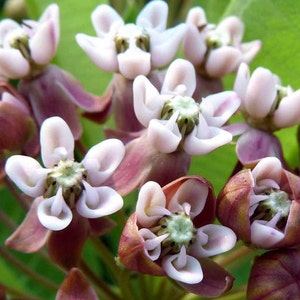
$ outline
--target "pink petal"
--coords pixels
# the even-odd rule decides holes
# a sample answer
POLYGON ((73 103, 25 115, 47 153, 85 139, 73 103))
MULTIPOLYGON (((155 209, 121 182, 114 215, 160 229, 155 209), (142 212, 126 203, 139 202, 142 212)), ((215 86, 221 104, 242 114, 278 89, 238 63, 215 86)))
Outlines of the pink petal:
POLYGON ((152 1, 147 4, 140 12, 137 17, 136 22, 137 25, 148 29, 152 29, 160 32, 164 30, 165 30, 167 24, 168 10, 168 4, 162 1, 152 1))
POLYGON ((195 70, 192 64, 186 60, 182 59, 176 59, 168 68, 165 77, 162 88, 161 93, 164 94, 191 96, 195 90, 196 86, 195 70))
POLYGON ((23 252, 27 253, 31 253, 36 252, 42 248, 48 240, 49 234, 49 230, 42 226, 37 216, 37 208, 41 201, 45 201, 43 197, 40 197, 35 199, 30 208, 25 218, 22 223, 12 235, 7 239, 5 243, 7 247, 23 252))
POLYGON ((193 7, 191 8, 190 8, 187 15, 186 22, 194 25, 200 28, 206 25, 207 25, 207 21, 205 12, 202 7, 193 7))
POLYGON ((82 162, 88 173, 87 176, 87 180, 91 185, 95 187, 99 186, 112 175, 123 159, 125 154, 125 148, 123 144, 120 140, 116 139, 108 139, 101 142, 89 149, 82 162))
POLYGON ((112 214, 121 209, 123 205, 123 200, 121 196, 113 189, 109 187, 98 187, 96 188, 92 187, 85 182, 83 182, 84 190, 76 204, 76 209, 80 215, 86 218, 98 218, 112 214))
POLYGON ((7 35, 11 32, 15 30, 21 29, 20 28, 20 24, 15 21, 15 20, 7 18, 3 19, 2 19, 0 23, 0 41, 3 46, 4 46, 4 41, 7 35))
POLYGON ((285 97, 279 102, 279 106, 278 107, 275 111, 273 117, 273 121, 276 127, 279 128, 290 127, 300 123, 300 90, 298 90, 285 97))
POLYGON ((151 57, 150 53, 143 51, 136 47, 136 48, 132 49, 130 48, 126 51, 117 55, 118 64, 119 68, 119 72, 126 78, 132 80, 139 75, 147 75, 150 73, 151 69, 151 57))
POLYGON ((239 45, 242 40, 242 39, 244 32, 244 25, 242 21, 238 17, 234 16, 229 16, 223 20, 219 23, 216 30, 219 32, 219 30, 222 34, 226 34, 229 35, 232 40, 233 45, 239 45))
POLYGON ((42 125, 40 131, 41 154, 43 162, 46 167, 51 167, 55 164, 61 160, 69 159, 73 160, 74 142, 74 138, 72 133, 66 122, 62 118, 58 117, 52 117, 45 120, 42 125))
POLYGON ((246 96, 244 102, 246 110, 250 115, 251 117, 258 118, 263 118, 267 116, 270 112, 275 100, 276 96, 276 84, 275 79, 272 73, 267 69, 260 67, 253 72, 248 84, 246 96))
POLYGON ((241 45, 242 57, 242 61, 246 63, 250 63, 262 47, 262 42, 259 40, 255 40, 255 41, 244 43, 241 45))
POLYGON ((190 204, 190 211, 186 212, 192 219, 201 213, 205 205, 208 194, 208 186, 198 180, 193 179, 189 179, 182 183, 176 192, 172 197, 168 205, 168 209, 173 212, 177 212, 183 210, 184 204, 190 204))
POLYGON ((140 225, 144 227, 149 227, 153 226, 156 222, 166 214, 168 215, 171 213, 165 208, 166 202, 166 198, 159 184, 153 181, 149 181, 143 185, 140 189, 136 206, 136 212, 137 220, 140 225))
POLYGON ((215 49, 212 50, 209 55, 206 64, 206 70, 209 76, 216 78, 219 78, 224 76, 236 70, 238 66, 241 61, 241 51, 231 46, 223 46, 223 47, 215 49))
POLYGON ((101 38, 108 34, 113 28, 124 24, 124 22, 122 18, 115 10, 115 9, 108 5, 104 4, 97 6, 95 10, 92 12, 91 17, 92 22, 95 30, 98 36, 101 38))
POLYGON ((179 131, 176 121, 177 116, 174 114, 172 118, 168 121, 162 120, 157 120, 155 119, 151 120, 148 127, 147 136, 153 147, 162 153, 171 153, 176 151, 180 142, 182 138, 181 134, 179 131))
POLYGON ((41 166, 38 161, 32 158, 27 156, 17 155, 13 155, 6 160, 5 170, 10 179, 27 195, 33 197, 37 197, 42 195, 45 187, 47 174, 49 171, 41 166))
MULTIPOLYGON (((203 278, 203 274, 201 266, 198 260, 190 256, 180 252, 179 254, 167 256, 162 259, 162 267, 169 277, 175 280, 189 284, 195 284, 200 282, 203 278), (184 266, 177 267, 177 265, 181 255, 186 255, 186 262, 184 266)), ((183 246, 182 249, 186 249, 183 246)))

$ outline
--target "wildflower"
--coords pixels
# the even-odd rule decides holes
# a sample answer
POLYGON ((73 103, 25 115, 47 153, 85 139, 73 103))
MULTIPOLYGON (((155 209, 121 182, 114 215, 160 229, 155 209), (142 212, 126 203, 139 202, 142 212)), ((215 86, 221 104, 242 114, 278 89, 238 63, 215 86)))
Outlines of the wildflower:
POLYGON ((119 246, 119 259, 126 267, 143 273, 160 276, 166 275, 175 280, 186 289, 205 296, 220 294, 230 288, 233 280, 227 272, 213 262, 209 262, 207 258, 231 249, 236 244, 236 236, 230 229, 220 225, 212 224, 215 213, 215 199, 211 185, 201 177, 193 176, 187 176, 172 182, 162 188, 156 182, 150 181, 144 184, 140 190, 136 206, 136 211, 128 220, 122 234, 119 246), (215 281, 214 287, 206 286, 210 280, 215 281), (210 268, 210 272, 206 273, 206 267, 210 268), (222 275, 218 277, 217 272, 222 275))
MULTIPOLYGON (((40 134, 41 146, 41 157, 45 167, 44 169, 38 161, 30 157, 18 155, 11 156, 7 161, 5 168, 6 172, 12 181, 27 195, 35 199, 27 217, 14 236, 9 240, 8 244, 28 252, 35 251, 47 241, 47 231, 63 231, 62 235, 58 234, 51 239, 58 239, 61 235, 65 236, 65 229, 69 226, 74 227, 81 226, 79 232, 83 231, 85 236, 88 231, 93 231, 87 227, 93 225, 93 221, 88 221, 84 219, 97 219, 112 214, 122 207, 123 201, 120 195, 111 188, 102 184, 115 170, 123 158, 124 154, 124 145, 118 140, 112 139, 101 142, 90 149, 81 162, 76 162, 73 155, 74 145, 74 138, 67 124, 60 117, 53 117, 46 120, 42 125, 40 134), (27 240, 23 246, 22 242, 28 234, 27 240), (31 225, 35 224, 34 232, 31 225)), ((78 241, 80 235, 78 232, 78 241)))
POLYGON ((279 129, 294 126, 300 122, 300 90, 295 91, 289 86, 281 86, 280 79, 269 70, 261 67, 257 68, 250 77, 249 67, 244 62, 239 68, 234 85, 234 89, 241 99, 241 103, 240 110, 245 119, 244 123, 234 124, 236 132, 241 135, 237 141, 236 150, 239 160, 244 164, 248 165, 256 162, 261 158, 271 156, 275 156, 283 161, 282 149, 278 140, 273 133, 279 129))
POLYGON ((232 228, 240 239, 259 248, 268 249, 273 249, 287 247, 293 247, 300 244, 300 238, 298 233, 298 229, 300 225, 299 216, 300 205, 299 196, 299 185, 300 181, 299 177, 282 168, 282 165, 279 159, 275 157, 268 157, 260 160, 253 169, 246 169, 239 172, 230 179, 218 196, 217 214, 221 223, 232 228))

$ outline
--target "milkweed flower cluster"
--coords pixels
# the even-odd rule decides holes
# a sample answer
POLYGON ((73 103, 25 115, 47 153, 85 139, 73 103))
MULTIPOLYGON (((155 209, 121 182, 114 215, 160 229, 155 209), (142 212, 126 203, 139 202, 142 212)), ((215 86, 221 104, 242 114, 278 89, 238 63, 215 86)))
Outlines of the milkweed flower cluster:
POLYGON ((23 209, 23 222, 15 222, 12 211, 0 210, 0 220, 10 229, 0 249, 1 256, 35 282, 35 288, 26 292, 9 287, 0 277, 0 297, 36 299, 42 284, 43 300, 47 289, 55 292, 55 299, 101 299, 114 300, 147 298, 183 300, 220 297, 225 293, 251 300, 282 298, 288 295, 299 299, 299 270, 300 186, 299 167, 293 166, 285 156, 281 141, 276 132, 300 124, 300 92, 282 84, 280 77, 262 65, 250 72, 250 64, 262 47, 260 40, 244 41, 245 25, 238 16, 228 16, 216 24, 208 23, 203 7, 192 7, 173 25, 168 23, 169 7, 167 2, 156 0, 148 2, 139 13, 122 16, 120 1, 114 6, 100 4, 90 13, 95 36, 78 31, 74 37, 74 43, 96 68, 112 75, 103 95, 91 94, 72 74, 52 62, 56 55, 61 37, 59 4, 50 4, 37 21, 28 19, 20 23, 8 18, 0 20, 0 117, 2 129, 0 135, 0 181, 10 198, 16 199, 23 209), (31 271, 31 262, 24 263, 10 249, 36 256, 42 262, 37 269, 50 265, 51 272, 31 271), (200 174, 214 168, 217 163, 223 172, 215 172, 211 181, 200 174), (247 287, 242 289, 234 280, 241 272, 250 271, 246 279, 241 279, 247 287), (254 258, 249 266, 235 266, 248 254, 254 258), (213 160, 225 149, 232 151, 223 161, 213 160), (225 76, 233 73, 233 83, 223 80, 225 76), (222 181, 222 186, 214 186, 214 181, 222 181), (236 166, 230 166, 230 160, 235 160, 236 166), (223 178, 226 170, 230 177, 223 178), (284 271, 290 275, 283 278, 284 271))

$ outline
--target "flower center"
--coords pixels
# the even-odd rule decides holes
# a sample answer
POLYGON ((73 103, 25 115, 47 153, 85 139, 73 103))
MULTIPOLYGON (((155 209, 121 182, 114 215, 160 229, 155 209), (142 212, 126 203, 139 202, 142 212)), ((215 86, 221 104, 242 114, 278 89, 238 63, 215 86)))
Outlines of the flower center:
POLYGON ((291 202, 287 193, 283 191, 272 189, 263 193, 268 196, 267 199, 261 201, 258 206, 255 210, 251 218, 251 221, 257 220, 261 220, 270 221, 274 218, 276 218, 276 225, 279 229, 283 230, 285 227, 290 210, 291 202))
POLYGON ((71 207, 74 202, 80 195, 83 187, 82 182, 86 177, 86 171, 82 164, 71 160, 61 160, 58 164, 53 167, 47 178, 47 188, 44 196, 47 198, 55 196, 59 187, 62 187, 62 191, 64 199, 71 207))
POLYGON ((114 38, 116 50, 118 54, 124 52, 131 47, 137 47, 146 52, 150 52, 150 37, 145 31, 145 30, 133 24, 126 24, 126 25, 119 29, 114 38))
POLYGON ((176 121, 178 125, 180 131, 183 136, 188 135, 194 128, 199 122, 199 114, 200 110, 199 105, 193 98, 181 96, 176 96, 171 99, 166 101, 162 110, 161 115, 161 119, 165 120, 169 120, 174 114, 178 114, 176 121))
POLYGON ((182 246, 188 247, 193 241, 195 237, 196 230, 192 221, 186 213, 182 212, 178 212, 172 215, 163 217, 159 222, 161 226, 159 231, 158 231, 157 235, 169 234, 167 238, 162 242, 162 246, 168 250, 173 253, 179 253, 182 246))
POLYGON ((31 61, 30 51, 29 44, 29 36, 21 29, 17 29, 8 33, 7 37, 6 38, 9 45, 12 48, 19 50, 22 55, 26 60, 31 61))

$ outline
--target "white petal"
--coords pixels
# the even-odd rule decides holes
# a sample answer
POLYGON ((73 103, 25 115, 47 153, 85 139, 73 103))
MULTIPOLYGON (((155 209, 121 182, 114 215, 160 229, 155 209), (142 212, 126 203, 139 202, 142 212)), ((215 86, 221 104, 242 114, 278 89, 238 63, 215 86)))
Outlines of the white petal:
POLYGON ((238 17, 234 16, 229 16, 221 21, 218 25, 216 30, 221 33, 225 35, 229 35, 231 39, 233 44, 239 46, 243 36, 244 32, 244 25, 242 21, 238 17))
POLYGON ((107 34, 112 30, 112 27, 116 26, 117 23, 119 26, 124 24, 124 22, 122 18, 115 10, 115 9, 108 5, 104 4, 102 4, 97 7, 92 13, 91 18, 94 28, 96 32, 99 37, 103 37, 107 34))
POLYGON ((114 41, 110 39, 101 39, 96 37, 92 37, 84 34, 77 34, 75 37, 78 44, 83 50, 95 65, 101 69, 108 72, 117 72, 118 70, 117 54, 114 41))
POLYGON ((39 220, 43 226, 51 230, 56 231, 61 230, 67 227, 71 223, 72 219, 72 213, 70 209, 65 202, 60 191, 55 196, 43 200, 38 207, 37 213, 39 220))
POLYGON ((136 208, 137 220, 140 225, 144 227, 151 227, 157 221, 166 214, 168 215, 172 214, 165 209, 166 203, 166 198, 162 190, 162 189, 158 183, 151 181, 147 181, 141 188, 139 192, 136 208))
POLYGON ((196 242, 191 245, 190 250, 193 255, 199 258, 202 257, 210 257, 218 254, 223 253, 231 249, 235 246, 237 238, 234 232, 229 228, 224 226, 213 224, 209 224, 199 228, 197 232, 197 238, 196 242), (206 236, 203 243, 200 237, 204 235, 206 236))
POLYGON ((197 27, 199 27, 199 28, 204 26, 207 25, 207 21, 205 11, 200 7, 193 7, 189 9, 186 20, 187 23, 192 24, 197 27))
POLYGON ((152 67, 155 68, 159 68, 164 66, 170 63, 175 56, 185 33, 186 29, 186 24, 180 24, 173 28, 167 30, 163 32, 152 32, 150 39, 150 47, 152 67))
POLYGON ((193 66, 189 61, 181 59, 176 59, 168 68, 166 73, 161 92, 163 94, 168 94, 190 96, 194 93, 196 86, 196 79, 195 70, 193 66))
POLYGON ((168 12, 168 4, 163 1, 151 1, 141 10, 136 20, 136 24, 147 29, 151 28, 152 29, 159 31, 161 31, 165 30, 167 22, 168 12))
POLYGON ((133 83, 133 90, 134 110, 137 118, 143 126, 147 127, 149 123, 152 119, 156 119, 160 117, 161 110, 164 104, 164 101, 157 90, 152 84, 145 76, 141 75, 136 78, 133 83))
POLYGON ((80 215, 86 218, 98 218, 112 214, 121 209, 123 205, 123 200, 121 196, 113 189, 109 187, 97 187, 95 188, 90 186, 90 185, 83 181, 84 189, 76 205, 77 210, 80 215))
POLYGON ((58 117, 52 117, 45 120, 41 126, 40 135, 41 151, 41 155, 43 162, 46 167, 51 167, 55 164, 60 160, 69 159, 73 159, 74 143, 74 138, 72 133, 66 122, 62 118, 58 117))
POLYGON ((182 210, 182 207, 184 203, 190 204, 190 212, 186 212, 192 219, 196 216, 200 214, 203 209, 205 205, 208 194, 208 186, 203 183, 197 180, 193 179, 189 179, 184 182, 178 189, 171 199, 169 203, 168 208, 170 211, 174 212, 182 210))
POLYGON ((44 191, 48 170, 43 168, 36 160, 30 157, 25 156, 21 155, 13 155, 6 160, 5 170, 10 179, 27 195, 33 197, 37 197, 42 195, 44 191))
MULTIPOLYGON (((191 284, 195 284, 201 282, 203 278, 203 274, 201 266, 198 260, 184 253, 180 253, 178 254, 167 256, 162 259, 162 266, 168 276, 175 280, 186 283, 191 284), (186 263, 182 268, 182 265, 179 269, 177 266, 177 260, 180 260, 180 255, 186 255, 186 263)), ((184 248, 183 246, 182 249, 184 248)))
POLYGON ((200 105, 200 109, 207 122, 208 126, 220 127, 226 122, 227 122, 234 112, 238 109, 240 104, 240 100, 236 93, 231 91, 225 91, 227 92, 222 92, 210 95, 203 99, 200 105))
POLYGON ((125 148, 123 144, 120 140, 116 139, 108 139, 101 142, 94 146, 88 151, 83 160, 82 163, 88 172, 87 176, 87 180, 93 187, 99 186, 107 179, 112 175, 123 159, 125 154, 125 148))
POLYGON ((263 221, 257 220, 252 223, 251 228, 251 242, 258 247, 263 248, 267 248, 271 247, 283 239, 285 235, 280 231, 270 226, 266 225, 267 221, 263 221))
POLYGON ((8 33, 17 29, 17 30, 20 29, 21 26, 15 21, 11 19, 5 18, 7 19, 2 19, 0 23, 0 41, 3 46, 3 44, 4 40, 8 33))
POLYGON ((248 63, 250 63, 252 60, 256 55, 258 53, 262 46, 262 42, 259 40, 255 40, 250 42, 244 43, 241 45, 242 57, 242 61, 248 63))
POLYGON ((264 118, 269 114, 275 100, 276 94, 276 84, 275 79, 272 73, 267 69, 260 67, 253 72, 248 84, 247 91, 244 104, 247 111, 252 117, 259 118, 264 118))
POLYGON ((170 120, 160 120, 154 119, 150 121, 148 128, 147 136, 153 147, 162 153, 171 153, 177 150, 179 144, 182 138, 181 134, 179 131, 176 121, 177 116, 174 114, 170 120))
POLYGON ((150 53, 143 51, 136 47, 132 49, 130 47, 128 50, 123 53, 118 54, 117 57, 119 68, 119 72, 126 78, 132 80, 139 75, 147 75, 150 73, 151 69, 151 57, 150 53))

